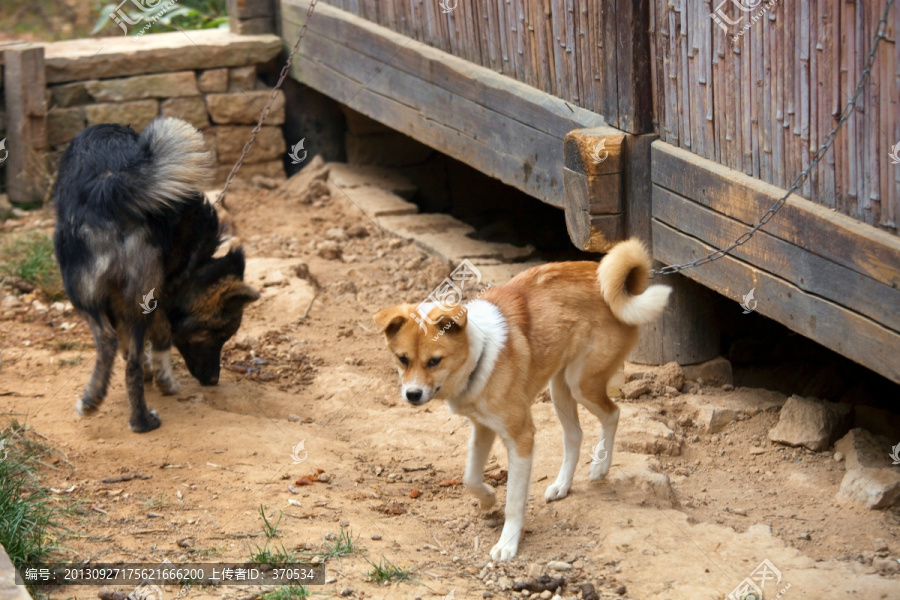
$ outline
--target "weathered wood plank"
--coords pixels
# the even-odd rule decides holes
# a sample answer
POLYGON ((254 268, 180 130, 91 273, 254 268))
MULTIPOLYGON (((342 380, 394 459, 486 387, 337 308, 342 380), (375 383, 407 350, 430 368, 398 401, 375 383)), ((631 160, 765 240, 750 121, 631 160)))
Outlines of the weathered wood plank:
MULTIPOLYGON (((781 323, 793 330, 871 369, 900 384, 900 362, 896 358, 900 353, 900 335, 848 309, 807 293, 787 282, 738 259, 726 256, 714 263, 682 272, 688 277, 738 302, 753 287, 758 302, 756 311, 781 323)), ((716 249, 654 219, 652 224, 654 257, 670 264, 690 262, 716 249)))
MULTIPOLYGON (((893 287, 900 287, 900 239, 794 195, 781 210, 765 227, 765 231, 830 260, 893 287)), ((652 148, 652 174, 654 183, 746 224, 753 225, 785 191, 669 145, 657 141, 652 148)))
MULTIPOLYGON (((422 79, 428 83, 473 100, 492 110, 546 132, 560 132, 560 138, 573 128, 605 125, 605 120, 601 115, 575 106, 571 106, 532 87, 417 42, 360 18, 320 3, 316 10, 316 34, 337 41, 354 51, 422 79)), ((308 6, 308 0, 282 0, 283 18, 288 23, 296 25, 308 6)))
MULTIPOLYGON (((826 259, 804 248, 794 245, 761 230, 746 243, 732 251, 731 255, 781 278, 807 293, 822 297, 855 311, 900 334, 900 291, 826 259)), ((700 205, 658 186, 653 186, 653 218, 716 248, 726 247, 748 229, 746 225, 700 205)))
POLYGON ((42 201, 49 182, 45 159, 47 148, 46 115, 44 102, 46 85, 43 47, 26 44, 5 49, 3 70, 6 119, 7 157, 6 163, 8 196, 12 203, 22 204, 42 201))

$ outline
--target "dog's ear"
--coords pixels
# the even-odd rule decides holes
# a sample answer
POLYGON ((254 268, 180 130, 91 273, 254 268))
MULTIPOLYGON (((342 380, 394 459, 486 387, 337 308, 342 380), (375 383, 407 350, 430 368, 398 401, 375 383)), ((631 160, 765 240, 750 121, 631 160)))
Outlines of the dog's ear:
POLYGON ((225 305, 231 307, 242 307, 246 304, 253 302, 259 299, 260 295, 257 291, 247 284, 243 282, 239 282, 228 289, 223 298, 225 305))
POLYGON ((374 315, 374 319, 377 326, 385 335, 389 339, 393 337, 405 323, 409 317, 407 308, 404 304, 383 309, 374 315))
POLYGON ((457 334, 463 331, 467 324, 467 312, 466 308, 462 306, 458 306, 448 312, 442 314, 438 317, 439 323, 439 327, 443 328, 449 324, 446 330, 447 334, 457 334))

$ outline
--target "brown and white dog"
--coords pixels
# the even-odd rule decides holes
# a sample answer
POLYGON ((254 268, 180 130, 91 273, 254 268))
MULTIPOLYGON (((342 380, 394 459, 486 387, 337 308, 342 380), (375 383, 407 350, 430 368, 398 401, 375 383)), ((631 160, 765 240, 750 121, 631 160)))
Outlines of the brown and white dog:
POLYGON ((403 400, 418 407, 435 398, 446 400, 452 412, 469 418, 473 429, 463 483, 480 499, 483 510, 495 504, 495 492, 483 481, 483 469, 496 435, 502 439, 508 451, 508 480, 505 524, 499 541, 490 552, 496 562, 515 557, 522 532, 530 482, 535 430, 530 408, 536 396, 549 385, 554 406, 563 427, 563 463, 556 481, 545 492, 547 502, 564 498, 571 487, 579 456, 582 434, 577 415, 577 403, 599 418, 602 426, 601 446, 596 454, 606 458, 591 462, 590 479, 596 482, 609 472, 619 411, 607 394, 607 385, 637 341, 638 326, 656 319, 666 306, 671 288, 662 285, 647 287, 651 260, 640 241, 633 239, 616 245, 600 262, 549 263, 522 272, 503 287, 488 289, 476 300, 450 310, 434 305, 422 307, 434 325, 419 323, 413 316, 416 306, 408 304, 382 309, 374 319, 385 335, 400 374, 403 400))

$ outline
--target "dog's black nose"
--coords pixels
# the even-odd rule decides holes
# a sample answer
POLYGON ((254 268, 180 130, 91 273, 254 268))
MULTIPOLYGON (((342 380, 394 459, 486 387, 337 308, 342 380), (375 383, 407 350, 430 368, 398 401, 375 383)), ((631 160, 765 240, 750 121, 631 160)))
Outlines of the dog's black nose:
POLYGON ((417 402, 421 399, 423 394, 421 390, 406 390, 406 396, 407 400, 411 402, 417 402))

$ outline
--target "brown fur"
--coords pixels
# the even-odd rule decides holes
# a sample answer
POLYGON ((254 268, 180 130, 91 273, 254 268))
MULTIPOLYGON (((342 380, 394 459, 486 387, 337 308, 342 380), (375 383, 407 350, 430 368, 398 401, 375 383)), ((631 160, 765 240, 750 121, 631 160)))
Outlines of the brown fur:
MULTIPOLYGON (((407 304, 384 309, 374 319, 385 335, 409 402, 420 405, 432 398, 446 399, 452 411, 468 417, 473 425, 473 441, 464 483, 481 499, 483 508, 493 504, 493 492, 483 484, 482 471, 495 432, 502 438, 510 455, 510 484, 507 503, 507 527, 491 554, 496 561, 514 557, 518 543, 518 532, 513 529, 523 518, 535 431, 530 404, 549 383, 555 407, 563 425, 566 454, 559 480, 547 490, 547 500, 561 499, 568 492, 581 438, 576 401, 601 420, 611 450, 619 412, 605 388, 637 341, 638 325, 623 322, 622 316, 634 322, 645 322, 655 317, 665 304, 668 292, 656 285, 645 298, 631 292, 645 292, 650 260, 640 243, 635 240, 621 244, 602 263, 578 262, 547 264, 524 271, 503 287, 487 289, 480 297, 497 308, 506 324, 506 337, 483 389, 478 394, 471 391, 485 353, 471 357, 472 339, 484 338, 484 332, 473 331, 472 327, 491 329, 483 315, 479 327, 461 306, 448 311, 433 307, 424 333, 414 316, 416 306, 407 304), (408 392, 420 389, 424 400, 410 400, 408 392), (519 480, 513 501, 514 458, 519 480)), ((608 460, 591 472, 592 479, 602 478, 610 468, 608 460)))

